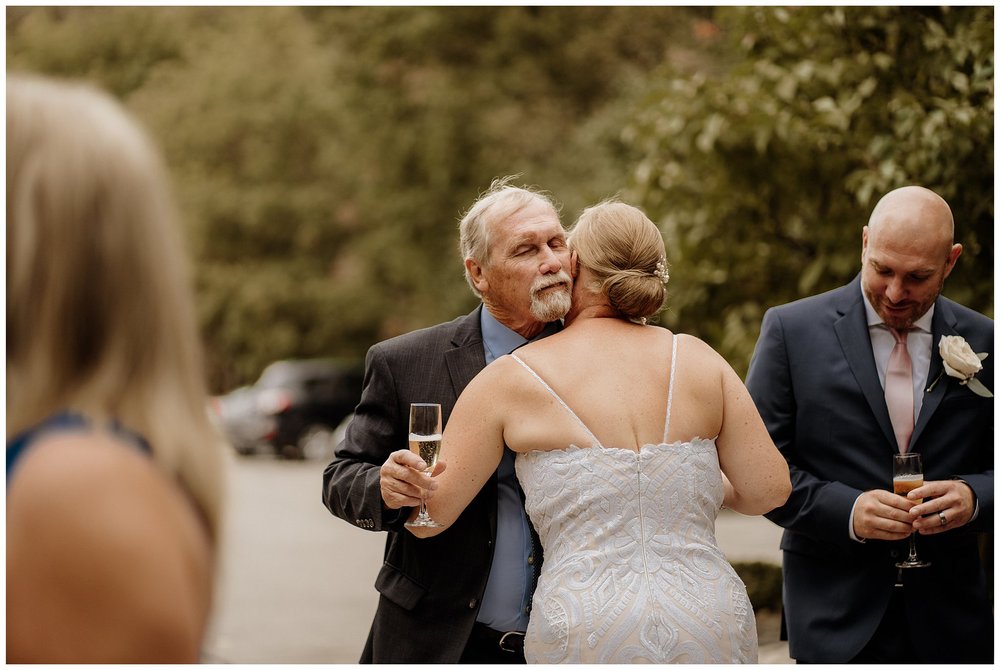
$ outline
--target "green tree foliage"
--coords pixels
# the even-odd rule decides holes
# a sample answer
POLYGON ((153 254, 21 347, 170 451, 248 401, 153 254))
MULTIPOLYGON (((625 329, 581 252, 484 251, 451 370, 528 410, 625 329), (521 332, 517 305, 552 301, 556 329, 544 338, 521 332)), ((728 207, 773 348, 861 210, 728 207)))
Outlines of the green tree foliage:
POLYGON ((136 7, 112 8, 89 8, 85 11, 66 7, 33 8, 27 7, 8 7, 7 12, 7 64, 9 70, 26 69, 58 76, 89 79, 118 96, 125 97, 145 84, 150 73, 157 64, 180 58, 181 43, 175 11, 169 10, 154 12, 136 7))
POLYGON ((476 302, 465 284, 457 254, 457 222, 463 210, 499 175, 522 174, 521 181, 545 188, 573 214, 588 203, 622 189, 627 172, 622 155, 613 156, 620 124, 604 123, 607 113, 632 82, 663 61, 664 36, 686 30, 685 14, 670 8, 645 9, 529 7, 480 8, 388 8, 308 9, 326 42, 340 42, 342 55, 333 72, 350 119, 351 154, 359 168, 350 194, 370 232, 351 239, 352 256, 366 260, 359 268, 368 283, 381 288, 380 299, 387 315, 379 335, 386 336, 439 321, 471 308, 476 302), (595 148, 594 136, 607 140, 595 148))
POLYGON ((965 245, 965 253, 946 286, 946 295, 992 315, 993 277, 993 8, 987 7, 941 8, 725 8, 716 17, 736 57, 717 75, 679 76, 669 64, 662 69, 623 137, 638 153, 630 194, 663 226, 672 267, 671 302, 663 322, 709 340, 741 373, 746 371, 765 308, 840 285, 860 270, 861 229, 877 199, 892 188, 913 183, 930 187, 949 201, 956 217, 956 239, 965 245))
POLYGON ((184 57, 159 67, 148 85, 130 97, 130 104, 162 137, 192 229, 190 235, 198 265, 199 307, 207 342, 211 376, 223 387, 254 378, 267 363, 280 358, 357 355, 350 342, 371 340, 376 330, 368 320, 376 316, 337 288, 351 279, 341 276, 342 251, 353 232, 349 193, 353 169, 349 147, 342 138, 346 124, 339 93, 329 82, 337 53, 321 46, 311 25, 296 8, 224 10, 190 9, 183 22, 192 29, 184 36, 184 57))
POLYGON ((237 8, 12 8, 8 10, 8 66, 89 79, 119 95, 157 137, 171 166, 196 262, 197 294, 213 387, 220 390, 252 379, 271 360, 295 356, 359 356, 376 340, 453 317, 476 304, 464 281, 457 251, 457 222, 463 210, 497 176, 520 172, 522 182, 545 188, 567 206, 567 219, 586 204, 622 189, 628 172, 617 136, 626 117, 626 93, 663 59, 666 44, 683 42, 693 10, 670 8, 435 8, 431 7, 237 8))
POLYGON ((12 7, 7 9, 7 67, 88 79, 119 96, 161 144, 172 172, 195 265, 196 290, 212 385, 218 391, 252 380, 273 359, 315 356, 360 357, 372 342, 459 315, 474 305, 457 252, 457 220, 494 177, 520 173, 520 182, 546 188, 563 207, 563 221, 570 224, 582 208, 615 193, 641 205, 662 225, 670 245, 672 301, 663 321, 719 346, 738 369, 745 368, 764 308, 839 283, 857 271, 860 226, 877 196, 910 180, 936 189, 952 202, 966 253, 947 287, 952 296, 986 311, 992 291, 992 8, 851 8, 513 7, 12 7))

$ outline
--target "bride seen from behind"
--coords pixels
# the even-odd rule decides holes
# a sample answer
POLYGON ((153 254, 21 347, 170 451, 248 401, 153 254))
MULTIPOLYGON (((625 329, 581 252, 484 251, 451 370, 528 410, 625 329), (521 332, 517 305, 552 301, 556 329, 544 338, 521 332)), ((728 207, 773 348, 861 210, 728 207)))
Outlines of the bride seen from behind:
POLYGON ((443 528, 410 530, 422 538, 444 532, 494 472, 506 446, 517 453, 516 469, 526 497, 526 509, 542 541, 544 559, 525 642, 526 660, 540 663, 756 662, 757 640, 753 614, 744 586, 715 543, 714 521, 722 505, 745 514, 762 514, 784 503, 791 489, 787 465, 775 447, 744 385, 728 363, 702 340, 644 324, 665 303, 667 274, 663 240, 658 228, 638 209, 624 203, 606 202, 585 210, 569 234, 574 279, 573 302, 562 332, 530 344, 486 367, 462 393, 445 431, 441 458, 448 463, 427 503, 431 515, 443 528))

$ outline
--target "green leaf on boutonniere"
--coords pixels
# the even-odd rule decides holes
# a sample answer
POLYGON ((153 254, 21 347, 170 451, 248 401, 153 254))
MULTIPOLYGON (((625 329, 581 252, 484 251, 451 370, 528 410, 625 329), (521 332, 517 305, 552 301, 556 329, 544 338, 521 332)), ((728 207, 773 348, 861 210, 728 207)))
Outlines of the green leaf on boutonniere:
POLYGON ((978 379, 974 378, 969 379, 966 384, 971 391, 984 398, 992 398, 993 395, 978 379))

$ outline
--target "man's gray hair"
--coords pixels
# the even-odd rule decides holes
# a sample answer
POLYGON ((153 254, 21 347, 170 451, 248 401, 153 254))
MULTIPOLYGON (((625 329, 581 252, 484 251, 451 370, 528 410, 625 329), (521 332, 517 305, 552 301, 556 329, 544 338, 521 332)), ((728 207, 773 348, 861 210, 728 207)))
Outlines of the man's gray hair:
MULTIPOLYGON (((487 267, 490 259, 491 243, 489 236, 490 224, 510 217, 536 201, 551 208, 558 215, 558 208, 549 196, 543 192, 527 187, 512 186, 511 183, 518 175, 494 179, 489 189, 482 194, 463 216, 459 224, 460 234, 459 244, 464 266, 465 260, 472 259, 483 267, 487 267)), ((478 297, 482 297, 465 268, 465 277, 473 291, 478 297)))

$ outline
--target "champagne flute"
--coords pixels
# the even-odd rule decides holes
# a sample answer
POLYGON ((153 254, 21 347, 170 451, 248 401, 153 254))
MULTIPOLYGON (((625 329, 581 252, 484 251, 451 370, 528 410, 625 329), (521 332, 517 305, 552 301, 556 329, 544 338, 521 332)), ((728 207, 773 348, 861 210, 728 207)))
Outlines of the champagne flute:
MULTIPOLYGON (((412 403, 410 407, 409 430, 409 449, 421 457, 428 467, 422 471, 427 474, 432 473, 436 465, 440 451, 442 435, 441 405, 434 403, 412 403)), ((432 519, 427 512, 423 489, 421 489, 421 501, 419 515, 414 519, 404 524, 410 527, 440 527, 441 525, 432 519)))
MULTIPOLYGON (((911 491, 923 485, 923 473, 920 455, 915 453, 894 454, 893 473, 893 490, 895 494, 905 496, 911 491)), ((914 533, 909 536, 909 555, 906 560, 896 563, 896 568, 908 568, 929 567, 930 563, 921 559, 917 556, 914 533)), ((922 499, 917 501, 918 504, 922 503, 922 499)))

